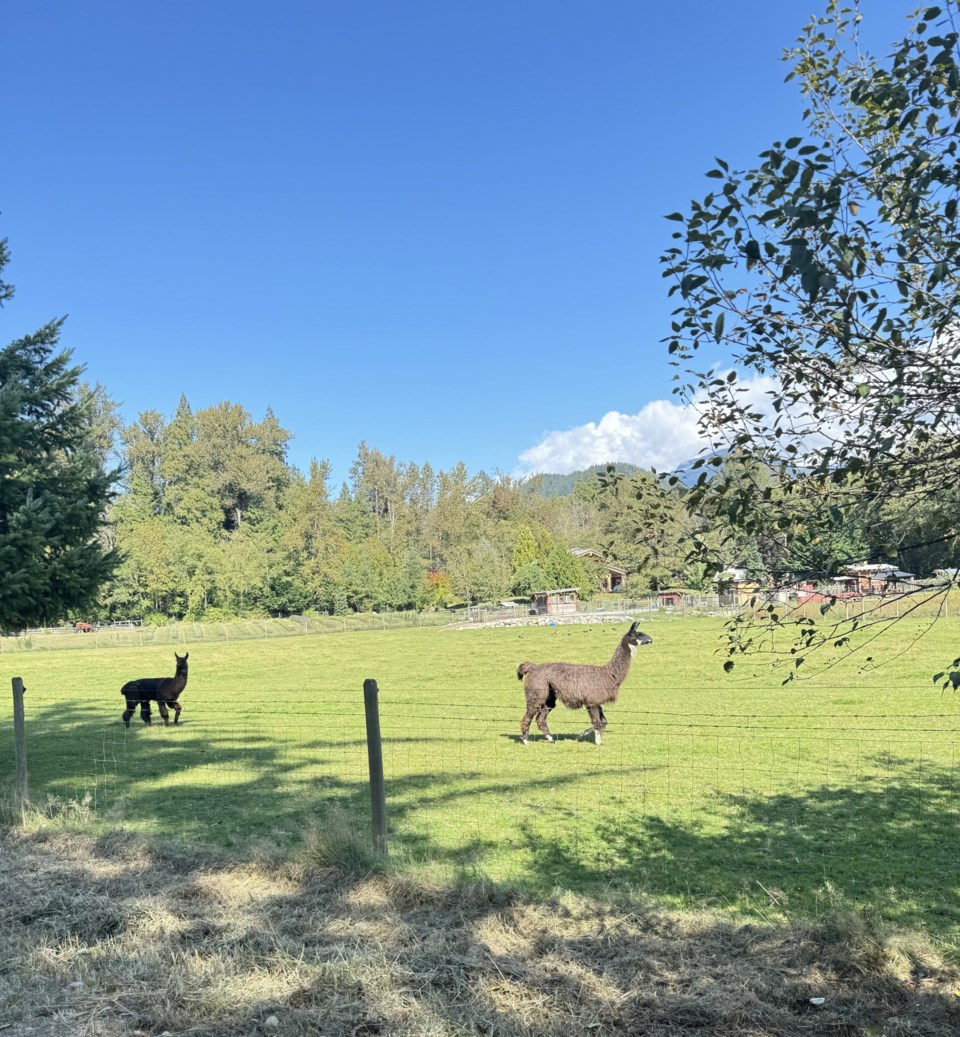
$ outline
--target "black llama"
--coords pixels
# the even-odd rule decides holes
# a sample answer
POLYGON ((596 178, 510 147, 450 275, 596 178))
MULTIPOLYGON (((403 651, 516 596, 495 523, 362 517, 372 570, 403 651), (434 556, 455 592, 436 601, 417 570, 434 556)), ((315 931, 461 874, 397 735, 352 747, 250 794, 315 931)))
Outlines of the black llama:
POLYGON ((188 675, 188 652, 181 657, 175 653, 176 667, 174 676, 159 678, 143 678, 130 681, 123 685, 121 693, 126 700, 126 708, 121 717, 128 728, 131 718, 139 705, 142 720, 147 725, 151 725, 151 701, 156 701, 165 725, 169 724, 168 706, 174 708, 174 724, 178 724, 180 712, 182 708, 178 700, 179 696, 186 687, 188 675))
POLYGON ((654 643, 650 636, 637 630, 635 621, 621 640, 610 662, 601 666, 558 662, 537 664, 523 661, 516 670, 518 679, 523 680, 527 709, 520 726, 522 743, 527 744, 530 725, 534 717, 547 742, 555 741, 547 726, 547 716, 559 700, 566 708, 577 709, 583 707, 587 709, 592 724, 579 735, 581 739, 593 731, 596 744, 601 744, 601 736, 607 725, 601 704, 617 701, 621 685, 628 675, 633 655, 637 647, 654 643))

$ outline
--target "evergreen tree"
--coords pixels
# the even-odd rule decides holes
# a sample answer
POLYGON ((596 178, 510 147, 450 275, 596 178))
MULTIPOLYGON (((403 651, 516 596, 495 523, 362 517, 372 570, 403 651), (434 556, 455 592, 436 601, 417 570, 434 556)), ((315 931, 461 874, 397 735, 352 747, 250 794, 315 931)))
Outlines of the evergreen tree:
POLYGON ((544 568, 539 563, 532 561, 524 564, 514 572, 512 588, 515 594, 522 596, 529 597, 536 591, 551 589, 551 580, 544 568))
MULTIPOLYGON (((11 630, 62 620, 70 611, 91 607, 100 585, 108 578, 117 560, 99 538, 113 475, 106 473, 94 434, 94 413, 91 395, 80 392, 80 367, 71 366, 71 352, 57 349, 63 320, 56 320, 0 350, 0 573, 0 629, 11 630)), ((6 240, 0 242, 0 273, 10 258, 6 240)), ((0 303, 12 296, 13 288, 0 279, 0 303)))
POLYGON ((531 563, 536 563, 538 559, 538 548, 533 533, 527 525, 522 525, 518 531, 512 555, 512 567, 515 574, 531 563))

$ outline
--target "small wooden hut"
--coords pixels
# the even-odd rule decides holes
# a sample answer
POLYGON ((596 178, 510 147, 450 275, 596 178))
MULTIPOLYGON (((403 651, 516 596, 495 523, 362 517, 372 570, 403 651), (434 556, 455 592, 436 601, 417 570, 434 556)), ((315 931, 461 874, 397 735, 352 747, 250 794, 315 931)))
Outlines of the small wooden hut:
POLYGON ((615 565, 605 560, 601 552, 593 549, 583 548, 571 548, 570 553, 575 556, 582 558, 589 558, 599 563, 602 569, 601 577, 603 590, 608 593, 615 592, 621 592, 625 589, 626 569, 615 565))
POLYGON ((573 614, 579 611, 578 600, 579 588, 562 588, 534 592, 532 596, 536 612, 540 615, 554 615, 573 614))

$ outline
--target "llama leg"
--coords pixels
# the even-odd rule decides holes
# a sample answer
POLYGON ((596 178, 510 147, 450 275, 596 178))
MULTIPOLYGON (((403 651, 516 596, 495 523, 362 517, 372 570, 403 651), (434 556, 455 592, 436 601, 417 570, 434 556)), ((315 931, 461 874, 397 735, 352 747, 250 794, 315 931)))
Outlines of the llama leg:
POLYGON ((132 700, 128 699, 126 702, 126 708, 122 715, 123 722, 128 729, 130 725, 130 720, 135 712, 138 704, 138 700, 132 700))
POLYGON ((171 705, 174 710, 174 725, 178 724, 179 720, 180 713, 182 708, 181 704, 177 701, 173 701, 171 705))
POLYGON ((602 739, 602 734, 607 722, 603 716, 602 707, 593 707, 589 710, 592 722, 596 744, 600 746, 602 739))
POLYGON ((528 735, 530 726, 535 714, 538 712, 537 707, 529 707, 521 721, 520 729, 521 735, 521 740, 524 745, 528 744, 528 735))
POLYGON ((148 699, 140 700, 140 712, 143 723, 148 726, 152 726, 151 711, 150 701, 148 699))
POLYGON ((169 714, 166 703, 158 699, 158 709, 163 720, 165 726, 169 726, 169 714))
POLYGON ((591 726, 580 733, 577 740, 581 740, 592 732, 594 736, 596 744, 601 744, 601 737, 603 729, 606 727, 606 721, 603 716, 602 709, 598 706, 590 706, 586 707, 591 720, 591 726))
POLYGON ((551 707, 545 704, 536 712, 536 720, 539 728, 548 742, 553 742, 554 738, 549 731, 547 724, 547 718, 551 707))

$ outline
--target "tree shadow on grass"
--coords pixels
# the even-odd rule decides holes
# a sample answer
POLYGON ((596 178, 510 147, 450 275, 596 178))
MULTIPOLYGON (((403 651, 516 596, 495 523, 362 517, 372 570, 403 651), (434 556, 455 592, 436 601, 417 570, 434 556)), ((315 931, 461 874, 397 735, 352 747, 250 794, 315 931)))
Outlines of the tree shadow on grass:
POLYGON ((599 813, 593 824, 597 838, 585 855, 566 832, 548 840, 528 826, 524 833, 535 870, 543 876, 565 876, 575 888, 634 887, 674 903, 699 903, 743 909, 808 913, 840 903, 859 911, 873 911, 896 923, 923 927, 941 937, 960 938, 960 892, 955 879, 956 860, 960 857, 960 813, 955 776, 951 770, 928 768, 914 780, 862 779, 855 788, 825 786, 772 795, 729 795, 717 797, 716 810, 678 814, 599 813))
MULTIPOLYGON (((101 827, 120 824, 156 836, 239 849, 253 840, 269 840, 281 846, 296 846, 310 825, 323 827, 330 809, 352 817, 358 830, 369 831, 371 809, 365 740, 356 736, 356 724, 334 736, 303 740, 299 728, 262 731, 245 719, 205 715, 188 725, 123 726, 118 717, 107 719, 76 701, 53 708, 40 708, 29 715, 27 733, 31 796, 34 802, 64 816, 76 802, 89 804, 101 827)), ((470 816, 478 801, 509 804, 517 799, 517 781, 460 763, 453 775, 427 766, 388 777, 390 831, 402 834, 403 853, 409 861, 473 868, 502 848, 503 833, 496 824, 477 826, 470 816), (437 815, 453 819, 442 839, 435 829, 437 815)), ((523 782, 524 794, 549 796, 580 779, 579 773, 530 777, 523 782)), ((391 752, 426 746, 425 760, 439 760, 431 746, 444 741, 438 734, 419 737, 391 737, 385 747, 391 752)))

